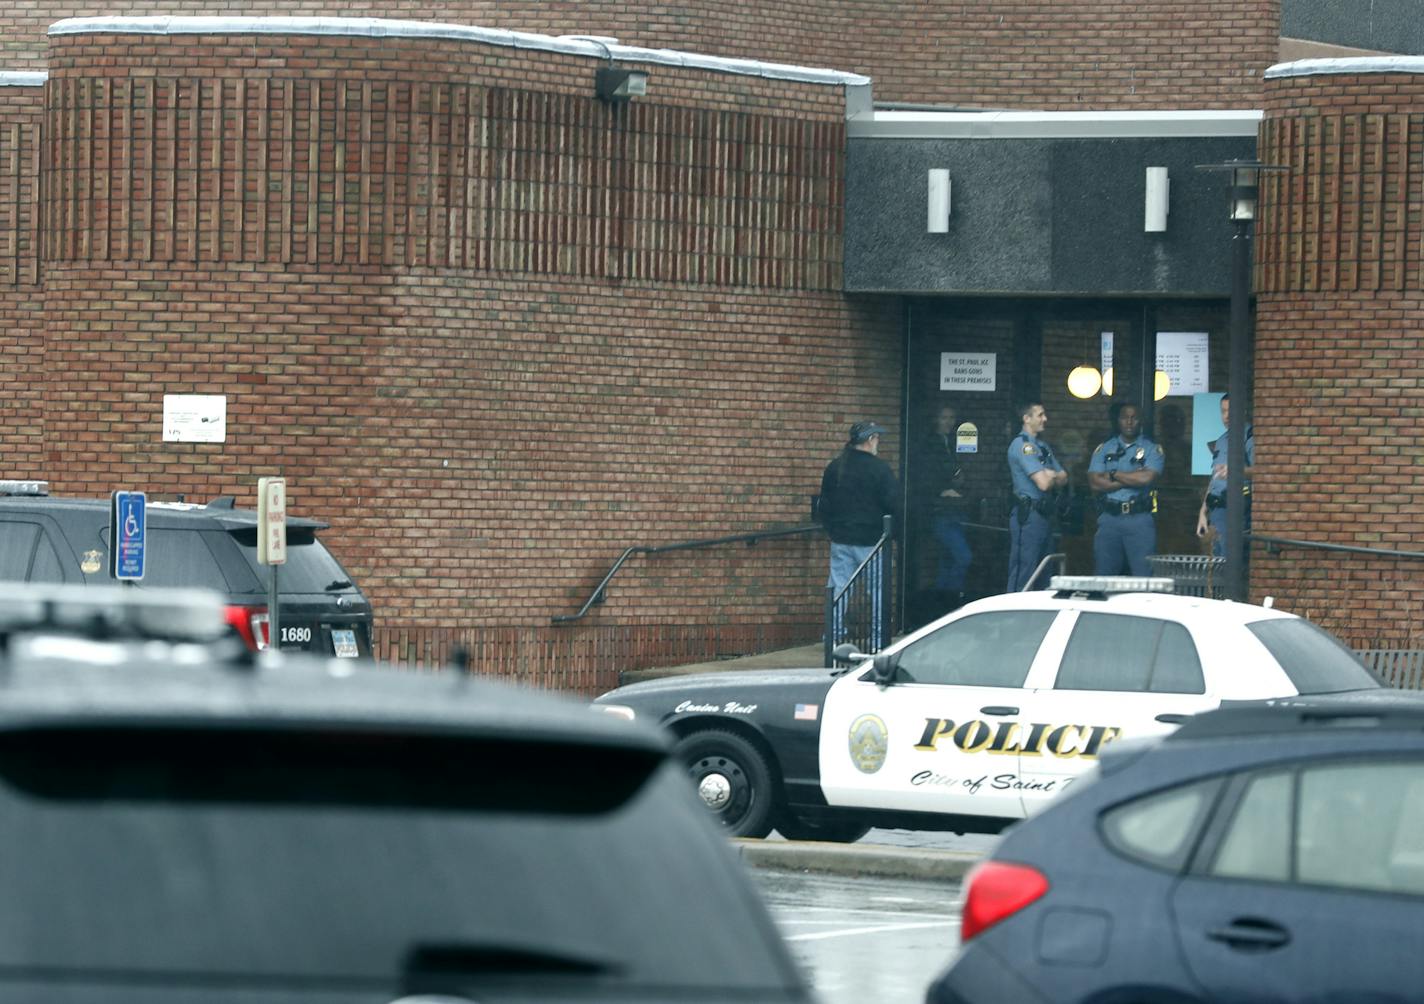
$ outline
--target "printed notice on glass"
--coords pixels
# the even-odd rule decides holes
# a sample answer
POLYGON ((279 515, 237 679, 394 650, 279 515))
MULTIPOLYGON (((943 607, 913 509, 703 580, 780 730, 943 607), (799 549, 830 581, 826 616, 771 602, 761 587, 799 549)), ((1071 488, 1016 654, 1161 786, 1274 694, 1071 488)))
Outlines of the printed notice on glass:
POLYGON ((226 395, 164 395, 162 436, 163 442, 225 442, 226 395))
POLYGON ((1207 392, 1209 383, 1209 338, 1207 332, 1157 332, 1156 368, 1167 375, 1170 381, 1168 392, 1170 396, 1192 395, 1207 392))
POLYGON ((941 353, 940 391, 994 392, 996 388, 996 353, 979 354, 941 353))

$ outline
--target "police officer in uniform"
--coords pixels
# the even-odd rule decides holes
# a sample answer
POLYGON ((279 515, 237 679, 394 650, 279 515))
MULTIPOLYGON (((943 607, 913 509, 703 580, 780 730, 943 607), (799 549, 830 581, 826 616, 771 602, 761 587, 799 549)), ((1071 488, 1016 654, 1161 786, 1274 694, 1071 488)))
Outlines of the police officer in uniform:
POLYGON ((1048 445, 1038 438, 1046 425, 1046 413, 1041 403, 1029 402, 1020 409, 1022 432, 1010 442, 1007 456, 1014 498, 1009 520, 1010 546, 1007 590, 1021 591, 1049 551, 1051 536, 1051 516, 1055 502, 1053 494, 1067 483, 1068 476, 1048 445))
MULTIPOLYGON (((1206 536, 1209 527, 1213 532, 1212 553, 1218 557, 1225 557, 1227 512, 1226 505, 1229 448, 1230 408, 1229 395, 1223 395, 1220 404, 1221 420, 1226 429, 1220 437, 1210 445, 1213 461, 1212 476, 1204 496, 1197 523, 1197 535, 1206 536)), ((1251 506, 1251 480, 1254 464, 1254 442, 1252 426, 1246 425, 1244 441, 1245 460, 1243 490, 1245 498, 1244 529, 1250 530, 1251 506)))
POLYGON ((1098 494, 1099 515, 1094 543, 1095 572, 1100 575, 1130 574, 1136 576, 1150 575, 1148 556, 1155 551, 1156 536, 1154 515, 1158 497, 1152 486, 1164 470, 1165 456, 1161 446, 1140 434, 1140 412, 1134 404, 1119 402, 1112 407, 1111 413, 1117 434, 1097 447, 1091 458, 1088 475, 1091 488, 1098 494))

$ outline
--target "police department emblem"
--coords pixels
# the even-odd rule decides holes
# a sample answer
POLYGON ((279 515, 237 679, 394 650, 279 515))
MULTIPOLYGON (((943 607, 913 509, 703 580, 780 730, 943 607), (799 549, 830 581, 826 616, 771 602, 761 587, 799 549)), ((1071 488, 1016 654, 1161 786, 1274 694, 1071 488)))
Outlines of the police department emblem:
POLYGON ((83 573, 87 575, 95 574, 99 572, 102 566, 100 552, 96 550, 89 550, 84 553, 80 566, 83 573))
POLYGON ((865 714, 856 719, 851 725, 849 733, 849 751, 851 759, 857 769, 866 774, 874 774, 884 765, 888 749, 888 731, 882 719, 872 714, 865 714))
POLYGON ((1026 455, 1031 455, 1036 452, 1032 443, 1025 443, 1021 451, 1026 455))
POLYGON ((1135 456, 1135 460, 1138 462, 1142 462, 1145 458, 1146 453, 1145 449, 1139 448, 1135 456))

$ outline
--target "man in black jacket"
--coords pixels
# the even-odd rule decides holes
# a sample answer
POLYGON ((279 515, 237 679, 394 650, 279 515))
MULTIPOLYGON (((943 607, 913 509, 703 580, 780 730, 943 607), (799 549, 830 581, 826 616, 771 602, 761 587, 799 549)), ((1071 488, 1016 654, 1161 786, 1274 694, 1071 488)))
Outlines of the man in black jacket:
POLYGON ((882 533, 883 517, 898 513, 900 495, 898 481, 888 465, 876 455, 884 428, 874 422, 864 421, 852 424, 845 447, 826 467, 822 478, 818 517, 830 536, 830 571, 827 586, 840 593, 853 573, 871 554, 882 533))

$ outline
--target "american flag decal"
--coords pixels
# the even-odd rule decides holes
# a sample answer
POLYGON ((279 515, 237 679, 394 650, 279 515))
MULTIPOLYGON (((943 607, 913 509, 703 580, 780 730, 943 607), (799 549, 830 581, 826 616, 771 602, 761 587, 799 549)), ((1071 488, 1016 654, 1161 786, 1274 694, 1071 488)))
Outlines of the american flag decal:
POLYGON ((816 720, 818 716, 819 706, 815 704, 795 704, 794 720, 816 720))

